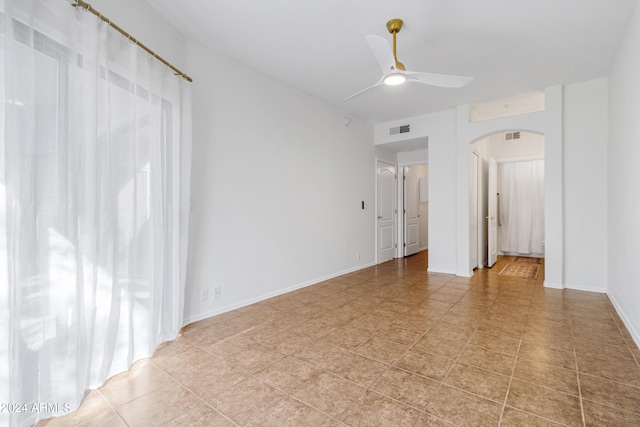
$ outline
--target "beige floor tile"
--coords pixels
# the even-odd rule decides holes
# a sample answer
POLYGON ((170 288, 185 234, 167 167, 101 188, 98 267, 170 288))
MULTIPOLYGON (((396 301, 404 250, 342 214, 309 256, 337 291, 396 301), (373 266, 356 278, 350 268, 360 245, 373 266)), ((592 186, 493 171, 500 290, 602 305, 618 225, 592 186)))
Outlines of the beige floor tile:
POLYGON ((477 331, 471 338, 469 341, 470 344, 481 347, 501 353, 516 356, 520 344, 520 340, 485 332, 477 331))
POLYGON ((382 375, 370 388, 375 391, 410 406, 423 410, 438 387, 439 383, 435 381, 416 374, 395 368, 392 368, 382 374, 382 375))
POLYGON ((97 389, 88 394, 79 409, 66 415, 46 419, 37 423, 37 427, 101 427, 107 425, 117 427, 122 427, 127 426, 125 422, 116 412, 97 389))
POLYGON ((413 426, 420 415, 418 411, 405 405, 374 392, 368 391, 354 402, 350 407, 339 416, 339 420, 350 426, 387 427, 392 427, 413 426))
POLYGON ((231 364, 252 374, 265 368, 281 359, 285 356, 283 353, 260 344, 256 344, 246 348, 242 351, 226 357, 225 360, 231 364))
POLYGON ((170 387, 155 390, 140 397, 117 407, 115 409, 128 425, 138 426, 139 425, 161 425, 172 420, 177 417, 186 413, 190 413, 202 405, 202 401, 196 396, 186 389, 176 384, 170 387))
POLYGON ((233 427, 234 425, 231 421, 218 412, 203 403, 192 406, 190 410, 179 415, 166 423, 162 424, 163 427, 203 426, 212 427, 233 427))
POLYGON ((336 417, 346 409, 359 396, 365 392, 365 388, 345 379, 330 373, 324 372, 315 375, 303 386, 294 391, 292 396, 310 406, 332 417, 336 417))
POLYGON ((635 413, 640 414, 640 388, 602 378, 584 374, 580 374, 579 378, 581 389, 583 399, 603 404, 618 409, 635 413))
POLYGON ((514 379, 511 384, 507 401, 507 405, 559 423, 571 426, 581 426, 583 425, 580 401, 578 397, 514 379))
POLYGON ((509 377, 485 370, 460 363, 456 363, 447 376, 444 382, 446 384, 497 402, 502 404, 505 400, 509 383, 509 377))
POLYGON ((558 427, 563 425, 553 421, 510 407, 506 407, 504 411, 500 425, 502 427, 558 427))
POLYGON ((145 394, 160 388, 164 388, 172 385, 175 381, 165 373, 147 360, 142 360, 134 365, 130 370, 114 377, 109 380, 100 390, 103 396, 115 407, 135 399, 145 394))
POLYGON ((522 345, 531 345, 553 349, 574 352, 573 339, 569 331, 567 331, 560 333, 552 331, 525 330, 522 336, 522 345))
POLYGON ((235 423, 239 425, 243 425, 252 419, 258 416, 272 407, 279 401, 285 397, 285 394, 279 391, 255 377, 250 377, 227 390, 219 395, 209 403, 218 411, 235 423))
POLYGON ((567 369, 577 370, 575 355, 574 352, 560 350, 538 345, 528 342, 527 343, 523 342, 520 347, 518 358, 522 358, 533 361, 537 363, 543 363, 567 369))
POLYGON ((214 362, 190 367, 172 374, 176 380, 185 387, 197 393, 205 400, 209 400, 247 378, 251 374, 234 366, 223 360, 215 360, 214 362))
POLYGON ((217 341, 211 344, 201 346, 201 348, 221 358, 226 358, 241 352, 248 350, 258 344, 258 342, 243 334, 240 334, 221 341, 217 341))
POLYGON ((311 378, 322 371, 318 368, 308 363, 292 357, 286 357, 279 360, 256 374, 256 376, 266 383, 283 392, 289 394, 306 383, 311 378))
POLYGON ((429 332, 428 332, 416 342, 413 348, 421 351, 431 353, 453 359, 457 358, 464 348, 466 344, 466 340, 457 340, 451 339, 429 332))
POLYGON ((231 337, 243 331, 244 327, 239 325, 229 324, 219 324, 217 323, 206 327, 193 330, 183 333, 183 339, 195 345, 200 346, 214 343, 231 337))
POLYGON ((422 413, 414 427, 451 427, 455 425, 431 414, 426 413, 422 413))
POLYGON ((442 381, 453 364, 454 360, 440 356, 411 349, 399 360, 396 362, 395 367, 433 379, 437 381, 442 381))
POLYGON ((611 408, 607 406, 586 400, 584 402, 584 409, 586 426, 604 426, 627 427, 635 427, 640 426, 640 414, 611 408))
POLYGON ((600 359, 579 354, 576 357, 579 372, 635 386, 640 388, 640 370, 634 360, 608 360, 604 361, 600 359))
POLYGON ((373 337, 355 349, 354 352, 362 356, 385 363, 391 364, 398 360, 410 347, 401 344, 376 337, 373 337))
POLYGON ((461 341, 466 343, 473 335, 476 332, 477 328, 473 327, 469 327, 455 326, 448 324, 445 322, 439 322, 433 327, 428 331, 428 334, 442 337, 451 340, 461 341))
POLYGON ((485 348, 472 345, 468 345, 459 357, 458 362, 474 366, 504 375, 511 376, 515 361, 515 357, 513 356, 493 351, 485 348))
POLYGON ((422 334, 423 332, 406 329, 391 325, 388 325, 375 332, 374 336, 378 338, 398 343, 404 345, 409 346, 416 342, 416 341, 422 334))
POLYGON ((522 358, 518 359, 514 373, 514 378, 551 388, 566 393, 579 396, 578 379, 576 371, 566 369, 543 363, 522 358))
POLYGON ((325 340, 331 344, 348 350, 352 350, 360 346, 372 337, 372 333, 364 329, 350 325, 350 326, 344 328, 336 329, 325 337, 325 340))
POLYGON ((331 418, 319 411, 310 407, 299 401, 290 397, 287 397, 277 403, 273 408, 269 409, 256 418, 249 422, 248 427, 287 427, 316 426, 321 427, 326 426, 330 426, 335 422, 331 418))
POLYGON ((460 426, 497 426, 499 419, 502 405, 468 393, 445 385, 442 385, 433 398, 426 407, 426 411, 438 417, 460 426))
POLYGON ((357 354, 349 354, 329 370, 338 375, 363 386, 368 386, 374 381, 386 370, 391 366, 365 357, 357 354))

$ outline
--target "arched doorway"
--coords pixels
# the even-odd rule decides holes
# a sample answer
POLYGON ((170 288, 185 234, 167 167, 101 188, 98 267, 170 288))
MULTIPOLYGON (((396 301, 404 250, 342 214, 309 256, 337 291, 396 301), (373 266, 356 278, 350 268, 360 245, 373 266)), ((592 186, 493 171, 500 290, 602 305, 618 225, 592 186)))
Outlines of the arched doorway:
POLYGON ((564 275, 563 168, 563 90, 561 85, 545 89, 544 111, 540 111, 500 118, 479 122, 471 122, 469 118, 470 106, 457 107, 456 133, 457 137, 456 230, 456 275, 469 277, 474 273, 470 268, 470 258, 469 237, 470 233, 469 202, 469 144, 494 133, 521 130, 542 134, 545 138, 545 257, 545 287, 564 288, 564 275))
POLYGON ((469 207, 470 229, 469 242, 471 270, 493 265, 497 255, 510 255, 540 258, 544 257, 544 136, 537 133, 523 131, 495 132, 469 144, 469 207))

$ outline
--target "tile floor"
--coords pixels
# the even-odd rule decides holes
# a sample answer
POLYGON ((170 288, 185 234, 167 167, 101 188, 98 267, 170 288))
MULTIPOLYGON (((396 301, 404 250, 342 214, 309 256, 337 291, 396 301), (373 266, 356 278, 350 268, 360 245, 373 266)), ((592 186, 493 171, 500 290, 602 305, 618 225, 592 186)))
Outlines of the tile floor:
POLYGON ((186 326, 179 340, 163 345, 152 358, 136 363, 130 371, 110 379, 101 389, 92 392, 78 411, 64 417, 40 422, 38 426, 345 426, 640 426, 640 353, 605 295, 585 292, 543 289, 543 269, 537 280, 511 278, 497 275, 511 258, 501 258, 495 268, 478 270, 472 279, 426 272, 427 252, 372 267, 186 326))

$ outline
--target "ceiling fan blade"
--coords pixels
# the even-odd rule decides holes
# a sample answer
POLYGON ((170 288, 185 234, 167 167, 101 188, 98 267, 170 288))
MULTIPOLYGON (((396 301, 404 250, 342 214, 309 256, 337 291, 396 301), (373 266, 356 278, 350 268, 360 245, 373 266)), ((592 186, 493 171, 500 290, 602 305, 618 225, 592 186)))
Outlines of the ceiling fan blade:
POLYGON ((369 35, 365 37, 384 74, 395 68, 395 60, 390 46, 387 41, 383 38, 379 36, 373 35, 369 35))
POLYGON ((344 99, 343 101, 346 101, 359 95, 373 88, 381 85, 384 81, 384 77, 381 79, 376 83, 344 99))
POLYGON ((471 82, 474 78, 472 77, 459 76, 447 75, 408 71, 404 73, 407 77, 407 81, 412 81, 433 86, 451 88, 459 88, 464 86, 471 82))

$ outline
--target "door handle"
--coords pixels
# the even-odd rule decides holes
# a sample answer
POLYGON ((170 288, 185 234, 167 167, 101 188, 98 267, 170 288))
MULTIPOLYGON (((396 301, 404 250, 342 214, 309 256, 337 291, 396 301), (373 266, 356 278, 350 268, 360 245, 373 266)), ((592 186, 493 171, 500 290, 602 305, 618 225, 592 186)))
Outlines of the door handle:
POLYGON ((378 215, 379 216, 376 218, 381 219, 384 217, 382 216, 378 215))

